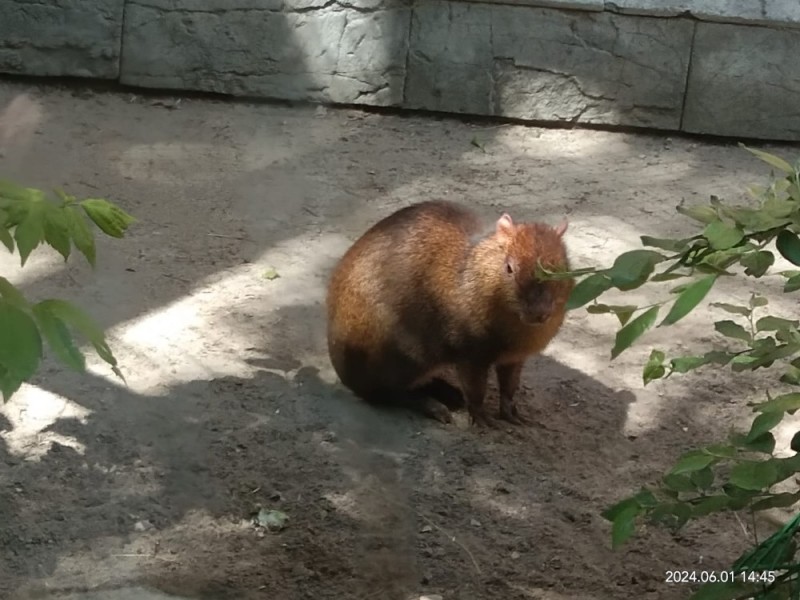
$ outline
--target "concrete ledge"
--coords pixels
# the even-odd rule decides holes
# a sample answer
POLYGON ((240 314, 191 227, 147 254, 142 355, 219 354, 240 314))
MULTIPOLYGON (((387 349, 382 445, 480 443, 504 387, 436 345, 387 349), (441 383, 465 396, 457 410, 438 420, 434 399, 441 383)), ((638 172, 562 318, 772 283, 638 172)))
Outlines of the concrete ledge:
POLYGON ((800 68, 793 61, 800 46, 800 3, 794 0, 469 0, 48 0, 0 0, 0 72, 36 75, 69 75, 113 79, 132 86, 203 91, 277 99, 412 108, 550 122, 587 123, 679 130, 727 136, 800 141, 800 68))

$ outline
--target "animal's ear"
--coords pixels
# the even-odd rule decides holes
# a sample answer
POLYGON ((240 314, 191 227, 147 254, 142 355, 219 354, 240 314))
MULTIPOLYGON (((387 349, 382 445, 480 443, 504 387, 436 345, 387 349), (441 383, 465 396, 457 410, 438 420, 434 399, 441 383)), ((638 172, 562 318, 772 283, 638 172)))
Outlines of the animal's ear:
POLYGON ((555 229, 556 233, 559 237, 563 237, 564 233, 567 231, 568 227, 568 223, 567 219, 564 219, 555 229))
POLYGON ((505 212, 498 220, 496 223, 496 231, 497 235, 501 238, 507 238, 512 237, 514 229, 514 225, 511 217, 505 212))

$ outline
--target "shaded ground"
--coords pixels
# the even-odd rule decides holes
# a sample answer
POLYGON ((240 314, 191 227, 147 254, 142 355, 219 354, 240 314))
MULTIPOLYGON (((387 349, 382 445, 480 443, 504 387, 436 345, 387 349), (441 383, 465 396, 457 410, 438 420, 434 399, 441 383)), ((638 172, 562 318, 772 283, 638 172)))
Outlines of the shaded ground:
MULTIPOLYGON (((112 589, 124 585, 142 585, 198 598, 366 598, 407 599, 435 593, 447 599, 565 599, 685 598, 689 589, 665 585, 665 570, 723 569, 747 546, 747 527, 733 518, 715 518, 691 526, 678 536, 647 529, 622 551, 611 553, 609 527, 598 515, 604 507, 657 476, 684 450, 747 418, 745 403, 758 389, 714 371, 643 388, 639 373, 653 343, 684 350, 711 339, 702 325, 706 309, 669 331, 658 331, 610 365, 614 319, 575 312, 549 350, 526 369, 524 401, 534 426, 483 433, 469 428, 463 415, 449 428, 408 414, 377 411, 362 405, 337 385, 325 356, 322 302, 327 273, 349 243, 374 221, 405 204, 433 196, 462 200, 495 217, 507 209, 515 219, 570 217, 569 245, 576 264, 597 264, 638 243, 638 234, 670 235, 689 226, 672 212, 679 200, 704 201, 710 193, 732 198, 768 171, 739 148, 664 137, 467 124, 454 121, 187 99, 174 100, 2 83, 0 87, 0 174, 37 187, 63 186, 73 194, 109 196, 141 220, 124 240, 99 240, 99 266, 94 273, 76 256, 66 266, 49 252, 40 250, 22 272, 11 258, 0 266, 31 298, 64 297, 89 307, 108 330, 130 385, 122 387, 97 360, 85 377, 68 372, 52 362, 0 414, 0 598, 33 598, 48 590, 112 589), (277 535, 258 532, 249 519, 262 506, 289 514, 289 527, 277 535)), ((748 290, 729 286, 716 295, 746 298, 748 290)))

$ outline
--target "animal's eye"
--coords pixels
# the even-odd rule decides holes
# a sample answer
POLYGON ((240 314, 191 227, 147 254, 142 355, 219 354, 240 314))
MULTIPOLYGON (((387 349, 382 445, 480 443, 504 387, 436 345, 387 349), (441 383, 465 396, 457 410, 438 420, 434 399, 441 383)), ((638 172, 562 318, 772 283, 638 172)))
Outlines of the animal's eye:
POLYGON ((513 268, 510 262, 507 261, 506 264, 506 270, 508 274, 512 274, 513 272, 513 268))

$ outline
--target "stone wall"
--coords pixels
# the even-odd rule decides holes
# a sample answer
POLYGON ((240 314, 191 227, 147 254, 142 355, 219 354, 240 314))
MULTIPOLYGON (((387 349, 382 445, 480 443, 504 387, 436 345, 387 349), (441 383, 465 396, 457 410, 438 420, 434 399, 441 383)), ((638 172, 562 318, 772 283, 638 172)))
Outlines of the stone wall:
POLYGON ((776 140, 800 140, 800 61, 800 3, 788 0, 614 0, 488 0, 481 2, 442 0, 47 0, 0 0, 0 72, 47 76, 60 75, 113 79, 132 86, 166 89, 210 91, 242 96, 424 109, 536 121, 619 125, 776 140))

